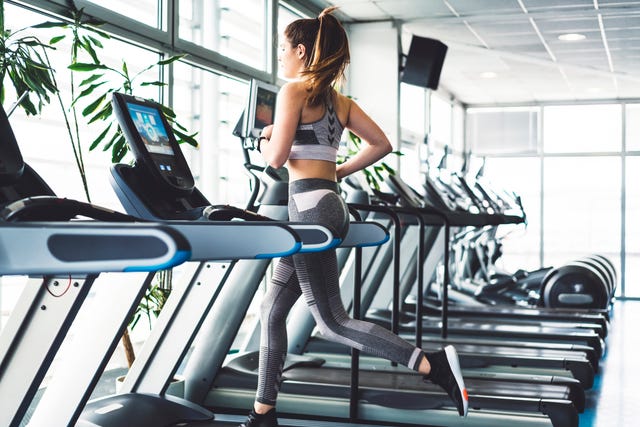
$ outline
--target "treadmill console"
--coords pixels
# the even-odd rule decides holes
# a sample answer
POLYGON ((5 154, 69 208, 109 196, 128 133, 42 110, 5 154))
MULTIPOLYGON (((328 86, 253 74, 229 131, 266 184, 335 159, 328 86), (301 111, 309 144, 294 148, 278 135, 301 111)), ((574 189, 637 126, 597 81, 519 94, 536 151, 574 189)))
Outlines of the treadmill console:
POLYGON ((249 99, 246 111, 246 115, 243 114, 244 124, 244 136, 248 138, 258 138, 263 128, 274 123, 276 104, 276 100, 278 92, 278 87, 256 79, 251 79, 250 86, 249 99))
POLYGON ((154 181, 162 185, 165 189, 178 194, 187 194, 193 191, 195 183, 187 163, 179 147, 174 134, 165 117, 159 104, 152 101, 119 93, 113 93, 112 104, 117 119, 138 165, 145 167, 155 177, 154 181))

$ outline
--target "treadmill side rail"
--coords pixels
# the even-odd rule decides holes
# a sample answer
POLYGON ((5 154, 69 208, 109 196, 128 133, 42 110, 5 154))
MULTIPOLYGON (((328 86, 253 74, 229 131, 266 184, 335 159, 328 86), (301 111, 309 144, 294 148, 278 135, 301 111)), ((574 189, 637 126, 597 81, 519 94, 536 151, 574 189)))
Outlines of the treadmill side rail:
POLYGON ((188 244, 182 235, 167 227, 155 225, 111 223, 75 223, 35 222, 33 223, 0 223, 0 274, 15 274, 66 274, 129 271, 154 271, 178 265, 188 259, 191 252, 188 244))

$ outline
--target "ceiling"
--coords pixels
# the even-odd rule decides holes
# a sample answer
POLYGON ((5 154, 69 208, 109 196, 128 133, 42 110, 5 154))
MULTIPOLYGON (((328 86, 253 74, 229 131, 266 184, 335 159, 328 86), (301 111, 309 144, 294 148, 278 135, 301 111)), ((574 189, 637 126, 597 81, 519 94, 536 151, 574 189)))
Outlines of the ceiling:
POLYGON ((346 22, 394 20, 402 24, 404 53, 408 51, 411 34, 438 39, 449 45, 440 81, 440 87, 450 93, 458 100, 467 105, 494 105, 576 101, 640 99, 640 1, 624 0, 309 0, 313 4, 320 7, 340 5, 340 17, 346 22), (564 34, 581 34, 585 39, 574 41, 562 41, 558 37, 564 34))

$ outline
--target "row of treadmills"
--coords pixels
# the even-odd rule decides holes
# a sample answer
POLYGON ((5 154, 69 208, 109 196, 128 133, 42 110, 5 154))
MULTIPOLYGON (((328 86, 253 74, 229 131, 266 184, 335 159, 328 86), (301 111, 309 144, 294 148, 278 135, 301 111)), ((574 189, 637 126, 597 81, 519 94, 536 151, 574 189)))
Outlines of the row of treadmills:
MULTIPOLYGON (((430 352, 450 343, 458 349, 470 400, 469 416, 461 419, 445 393, 408 369, 329 342, 315 332, 313 319, 301 300, 293 309, 288 320, 288 348, 278 405, 281 426, 501 426, 576 426, 585 405, 585 391, 593 385, 607 334, 609 311, 508 307, 448 307, 448 286, 440 286, 441 305, 428 305, 432 266, 444 265, 442 283, 449 283, 449 241, 458 230, 522 221, 517 215, 449 211, 422 203, 370 204, 367 193, 352 186, 347 194, 353 217, 348 236, 341 242, 328 227, 287 222, 287 185, 281 174, 265 170, 258 212, 210 203, 195 186, 187 164, 157 103, 116 93, 112 105, 137 162, 113 166, 111 183, 127 214, 56 196, 34 170, 24 163, 4 111, 0 111, 0 274, 28 274, 31 278, 0 335, 0 426, 238 426, 253 404, 257 382, 259 327, 244 318, 274 258, 298 252, 336 248, 341 269, 343 301, 352 315, 381 323, 430 352), (117 395, 89 399, 155 271, 184 263, 182 275, 117 395), (101 272, 144 272, 138 285, 113 280, 92 297, 100 303, 75 331, 63 364, 57 366, 44 390, 38 390, 93 283, 101 272), (136 117, 148 114, 168 138, 154 141, 143 138, 136 117), (185 379, 185 395, 180 397, 166 393, 168 384, 178 371, 185 379), (236 337, 241 329, 246 332, 240 345, 236 337)), ((401 196, 404 184, 396 177, 394 182, 401 196)))

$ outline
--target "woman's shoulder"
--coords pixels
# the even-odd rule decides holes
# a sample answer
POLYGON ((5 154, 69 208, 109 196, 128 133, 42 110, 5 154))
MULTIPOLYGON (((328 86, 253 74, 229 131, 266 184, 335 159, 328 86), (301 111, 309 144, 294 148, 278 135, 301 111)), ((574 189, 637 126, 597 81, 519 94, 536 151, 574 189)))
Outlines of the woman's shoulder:
POLYGON ((280 89, 279 94, 287 96, 298 97, 306 98, 308 91, 307 85, 303 82, 299 81, 291 81, 284 84, 280 89))
POLYGON ((334 90, 334 102, 337 104, 344 105, 342 106, 347 106, 351 105, 353 101, 352 98, 341 93, 336 90, 334 90))
POLYGON ((340 115, 345 119, 340 121, 346 123, 346 118, 349 114, 353 100, 349 97, 344 95, 337 91, 334 91, 335 96, 334 101, 335 108, 339 111, 339 115, 340 115))

